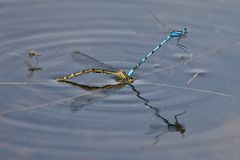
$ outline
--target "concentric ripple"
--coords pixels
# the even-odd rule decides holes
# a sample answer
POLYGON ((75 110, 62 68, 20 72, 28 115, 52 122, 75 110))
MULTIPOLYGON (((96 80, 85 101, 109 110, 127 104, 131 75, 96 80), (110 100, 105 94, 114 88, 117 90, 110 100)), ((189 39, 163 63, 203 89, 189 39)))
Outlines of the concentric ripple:
MULTIPOLYGON (((239 14, 238 2, 213 1, 209 2, 171 1, 130 1, 75 1, 40 1, 26 0, 20 1, 0 1, 1 34, 0 51, 0 113, 0 157, 4 159, 74 159, 78 158, 83 159, 182 159, 200 159, 197 155, 205 155, 204 159, 225 159, 228 153, 228 159, 239 157, 236 151, 239 143, 234 140, 239 139, 239 130, 232 130, 238 120, 239 110, 239 82, 240 78, 237 74, 239 66, 239 30, 240 24, 236 20, 239 14), (87 87, 78 87, 56 82, 56 77, 75 72, 87 67, 106 67, 103 63, 128 71, 160 41, 167 36, 160 33, 169 29, 181 29, 187 26, 190 30, 188 38, 181 40, 180 43, 188 48, 187 54, 176 46, 176 41, 172 40, 165 46, 136 72, 136 81, 132 84, 119 89, 105 90, 91 90, 87 87), (156 116, 157 111, 172 124, 175 124, 174 116, 185 111, 186 113, 178 117, 179 124, 184 124, 186 131, 184 139, 179 131, 171 130, 164 121, 156 116), (73 57, 74 52, 83 52, 87 55, 94 58, 90 60, 73 57), (37 59, 28 57, 30 51, 36 51, 42 54, 37 59)), ((94 84, 101 85, 114 82, 111 77, 100 75, 91 75, 73 79, 84 84, 94 84)))

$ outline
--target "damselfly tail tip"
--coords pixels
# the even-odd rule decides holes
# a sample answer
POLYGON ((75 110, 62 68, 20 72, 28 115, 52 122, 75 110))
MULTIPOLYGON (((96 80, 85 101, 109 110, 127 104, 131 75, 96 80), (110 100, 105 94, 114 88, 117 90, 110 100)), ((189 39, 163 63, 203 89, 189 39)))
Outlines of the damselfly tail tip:
POLYGON ((55 79, 57 80, 55 81, 59 82, 63 82, 65 79, 61 77, 55 79))

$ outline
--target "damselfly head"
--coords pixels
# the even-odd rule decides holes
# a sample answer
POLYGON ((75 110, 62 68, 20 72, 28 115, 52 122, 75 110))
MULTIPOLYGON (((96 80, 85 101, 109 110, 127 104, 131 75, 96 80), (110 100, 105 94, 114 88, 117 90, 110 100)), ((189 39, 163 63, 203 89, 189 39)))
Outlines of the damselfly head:
POLYGON ((182 32, 183 36, 184 35, 188 33, 188 29, 186 28, 184 28, 182 32))
POLYGON ((128 81, 129 83, 133 83, 135 80, 136 79, 132 77, 128 77, 128 81))

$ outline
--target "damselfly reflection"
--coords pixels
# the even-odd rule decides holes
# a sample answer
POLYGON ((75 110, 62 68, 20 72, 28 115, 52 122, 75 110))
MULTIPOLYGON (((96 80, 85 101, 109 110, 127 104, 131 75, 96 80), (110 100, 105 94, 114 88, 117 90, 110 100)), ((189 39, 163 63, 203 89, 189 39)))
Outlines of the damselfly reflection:
POLYGON ((111 91, 116 90, 121 89, 121 88, 126 86, 128 84, 122 83, 111 84, 100 86, 92 86, 81 84, 75 82, 69 81, 62 82, 73 86, 78 87, 84 90, 92 92, 92 93, 87 95, 81 96, 74 98, 70 105, 72 112, 76 112, 84 107, 93 103, 93 101, 96 101, 101 99, 106 98, 110 96, 110 93, 108 92, 113 92, 111 91))
MULTIPOLYGON (((166 118, 161 115, 159 109, 149 104, 149 100, 143 97, 133 84, 128 84, 137 97, 138 98, 143 101, 145 106, 153 111, 154 115, 160 119, 161 121, 165 123, 165 125, 159 124, 158 125, 150 124, 150 131, 146 134, 156 134, 156 136, 154 136, 154 140, 153 144, 157 144, 160 140, 160 136, 168 132, 178 132, 183 135, 185 135, 184 134, 186 130, 183 124, 178 122, 178 116, 179 116, 185 113, 186 111, 183 112, 174 116, 176 122, 172 123, 166 118)), ((107 92, 122 88, 124 86, 120 86, 120 84, 116 85, 106 85, 101 87, 95 86, 84 85, 79 83, 68 81, 64 82, 67 83, 73 86, 78 87, 87 91, 95 91, 94 93, 83 97, 82 96, 74 99, 74 101, 71 106, 72 106, 75 112, 79 110, 78 109, 90 104, 94 101, 96 101, 103 98, 109 97, 111 95, 107 92)))
POLYGON ((187 111, 185 111, 182 113, 178 114, 174 116, 175 118, 175 122, 173 123, 171 123, 165 118, 161 115, 159 110, 158 108, 153 106, 149 104, 149 100, 148 100, 142 96, 141 97, 141 93, 133 86, 135 85, 130 84, 129 87, 130 85, 132 89, 136 94, 136 95, 139 99, 143 100, 144 103, 147 108, 148 106, 148 108, 153 110, 155 115, 161 119, 166 123, 169 130, 170 131, 181 132, 179 133, 184 134, 185 130, 184 126, 179 123, 177 117, 185 113, 187 111))

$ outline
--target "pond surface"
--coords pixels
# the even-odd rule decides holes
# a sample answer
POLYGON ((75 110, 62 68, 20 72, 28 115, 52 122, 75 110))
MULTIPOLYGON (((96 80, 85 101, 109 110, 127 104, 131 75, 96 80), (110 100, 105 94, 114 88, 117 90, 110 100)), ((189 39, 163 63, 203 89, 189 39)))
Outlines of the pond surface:
MULTIPOLYGON (((68 1, 58 0, 47 1, 21 0, 0 0, 0 7, 0 62, 1 66, 0 71, 0 157, 4 160, 32 159, 37 160, 49 159, 54 160, 91 159, 105 160, 140 159, 170 159, 174 160, 197 159, 221 160, 239 158, 240 137, 239 116, 240 76, 239 72, 240 64, 240 31, 239 11, 240 2, 236 0, 204 0, 200 1, 178 0, 165 1, 161 0, 142 1, 86 0, 72 0, 68 1), (137 79, 134 83, 117 89, 99 90, 90 90, 86 87, 56 82, 57 77, 91 67, 106 68, 110 66, 128 71, 159 42, 166 37, 164 33, 170 29, 183 29, 186 26, 189 30, 188 37, 179 42, 188 48, 186 53, 176 46, 178 40, 171 40, 136 71, 134 75, 137 79), (174 116, 186 111, 186 113, 177 117, 180 126, 184 127, 186 131, 181 134, 178 128, 174 128, 175 120, 174 116), (30 51, 36 51, 42 54, 38 59, 27 56, 30 51), (168 126, 164 118, 173 126, 168 126), (86 54, 78 54, 80 51, 86 54)), ((114 82, 111 76, 104 76, 100 74, 94 74, 75 78, 74 81, 87 85, 102 85, 114 82)))

